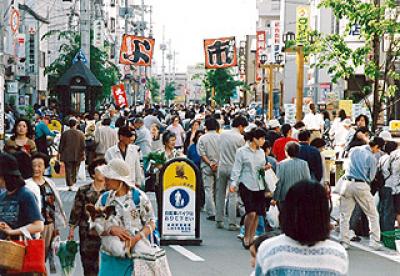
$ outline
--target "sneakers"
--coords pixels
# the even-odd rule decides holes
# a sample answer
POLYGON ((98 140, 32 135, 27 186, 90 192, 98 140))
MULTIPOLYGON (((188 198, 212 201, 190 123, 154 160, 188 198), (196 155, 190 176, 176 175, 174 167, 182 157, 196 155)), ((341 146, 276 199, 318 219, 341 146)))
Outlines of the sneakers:
POLYGON ((230 224, 228 228, 229 231, 238 231, 240 228, 241 227, 235 224, 230 224))
POLYGON ((381 251, 385 248, 384 247, 381 243, 374 241, 370 241, 369 244, 369 248, 370 246, 372 250, 377 251, 381 251))
POLYGON ((219 229, 223 229, 224 227, 224 223, 220 221, 216 222, 216 227, 219 229))
POLYGON ((342 241, 342 242, 339 243, 344 247, 345 250, 349 250, 350 246, 348 243, 342 241))
POLYGON ((211 221, 215 221, 215 216, 209 216, 208 215, 207 220, 211 221))

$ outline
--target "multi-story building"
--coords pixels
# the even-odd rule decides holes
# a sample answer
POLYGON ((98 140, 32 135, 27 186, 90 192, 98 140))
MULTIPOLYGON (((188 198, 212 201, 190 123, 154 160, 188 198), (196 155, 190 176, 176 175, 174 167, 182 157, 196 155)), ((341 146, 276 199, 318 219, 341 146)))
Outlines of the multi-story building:
POLYGON ((200 63, 193 66, 188 66, 187 68, 186 77, 187 83, 186 88, 186 92, 188 100, 191 101, 199 102, 201 100, 202 92, 202 83, 204 79, 206 72, 204 66, 205 65, 200 63))

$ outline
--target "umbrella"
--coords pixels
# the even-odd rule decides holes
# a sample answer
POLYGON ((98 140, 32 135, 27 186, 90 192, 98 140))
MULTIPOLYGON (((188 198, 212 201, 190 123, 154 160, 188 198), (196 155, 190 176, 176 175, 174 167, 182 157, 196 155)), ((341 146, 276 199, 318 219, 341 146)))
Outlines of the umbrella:
POLYGON ((75 241, 71 240, 72 241, 64 241, 60 242, 59 247, 57 253, 57 257, 58 255, 61 264, 63 275, 68 276, 72 276, 73 274, 75 263, 75 256, 78 250, 78 245, 75 241))

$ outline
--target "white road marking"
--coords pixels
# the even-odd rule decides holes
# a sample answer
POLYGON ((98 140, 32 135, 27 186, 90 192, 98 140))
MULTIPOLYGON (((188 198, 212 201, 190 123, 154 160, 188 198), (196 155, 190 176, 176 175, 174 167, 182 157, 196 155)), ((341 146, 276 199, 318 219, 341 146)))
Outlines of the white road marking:
MULTIPOLYGON (((386 249, 386 247, 383 251, 379 251, 373 250, 369 247, 361 244, 358 242, 350 242, 350 245, 354 247, 370 253, 372 253, 381 257, 391 260, 395 262, 400 263, 400 254, 390 249, 386 249)), ((337 241, 339 241, 339 237, 337 235, 333 234, 331 234, 331 238, 337 241)))
POLYGON ((192 252, 183 247, 179 245, 170 245, 169 247, 176 251, 187 258, 194 262, 204 262, 205 260, 192 252))

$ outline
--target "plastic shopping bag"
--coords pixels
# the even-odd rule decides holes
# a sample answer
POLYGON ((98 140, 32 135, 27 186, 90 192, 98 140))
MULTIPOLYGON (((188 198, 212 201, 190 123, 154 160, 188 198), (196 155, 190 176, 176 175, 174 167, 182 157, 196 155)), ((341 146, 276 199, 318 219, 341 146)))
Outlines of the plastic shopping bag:
POLYGON ((279 211, 277 206, 276 205, 274 206, 270 206, 269 210, 266 214, 266 218, 269 224, 272 228, 278 228, 279 226, 279 211))
POLYGON ((78 175, 77 174, 78 179, 83 180, 81 181, 86 181, 86 174, 85 161, 82 161, 79 168, 78 175))
POLYGON ((267 184, 269 189, 271 192, 272 194, 275 191, 276 187, 276 185, 279 179, 278 178, 275 173, 272 169, 269 169, 265 171, 265 180, 267 184))

